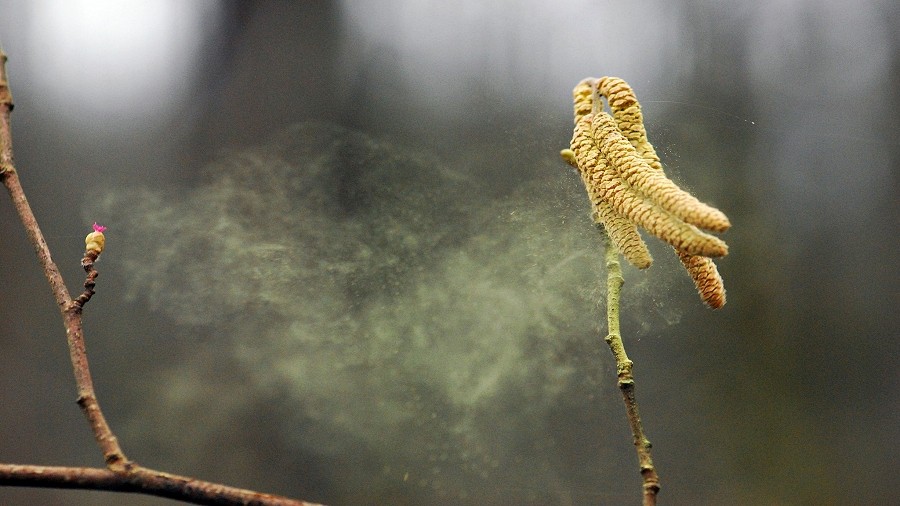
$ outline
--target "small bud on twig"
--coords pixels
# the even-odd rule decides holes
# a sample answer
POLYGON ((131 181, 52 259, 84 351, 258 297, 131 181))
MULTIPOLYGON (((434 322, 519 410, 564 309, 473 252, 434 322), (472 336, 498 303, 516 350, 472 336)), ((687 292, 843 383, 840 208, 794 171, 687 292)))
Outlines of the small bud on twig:
POLYGON ((99 225, 95 222, 93 225, 94 232, 88 234, 85 239, 86 252, 93 252, 97 257, 103 251, 105 244, 105 237, 103 233, 107 227, 99 225))

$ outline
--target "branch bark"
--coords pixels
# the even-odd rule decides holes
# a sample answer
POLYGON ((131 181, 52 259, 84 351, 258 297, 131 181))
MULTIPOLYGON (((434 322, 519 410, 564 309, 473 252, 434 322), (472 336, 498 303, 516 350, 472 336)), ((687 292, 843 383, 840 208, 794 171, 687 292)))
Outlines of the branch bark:
POLYGON ((152 495, 195 504, 225 506, 322 506, 275 495, 256 492, 157 471, 134 465, 125 473, 99 468, 68 467, 0 464, 0 485, 71 489, 101 490, 152 495))
POLYGON ((107 468, 54 467, 8 464, 0 464, 0 485, 108 490, 149 494, 200 504, 221 505, 312 505, 306 502, 173 475, 141 467, 126 457, 104 416, 94 390, 85 344, 82 320, 83 306, 93 295, 97 272, 93 267, 99 253, 87 248, 82 263, 87 275, 84 292, 76 299, 71 298, 58 267, 53 261, 48 246, 27 200, 14 163, 10 117, 14 106, 6 72, 7 55, 0 48, 0 179, 8 192, 47 279, 63 320, 78 394, 77 402, 87 419, 97 443, 103 454, 107 468))
POLYGON ((607 271, 607 312, 608 334, 605 339, 615 359, 618 379, 617 383, 622 395, 638 458, 643 484, 643 506, 655 506, 660 486, 659 478, 653 463, 651 453, 652 445, 644 433, 635 394, 635 383, 632 371, 633 363, 626 354, 620 331, 619 308, 621 289, 624 284, 617 248, 611 243, 609 237, 604 237, 605 251, 605 260, 607 271))

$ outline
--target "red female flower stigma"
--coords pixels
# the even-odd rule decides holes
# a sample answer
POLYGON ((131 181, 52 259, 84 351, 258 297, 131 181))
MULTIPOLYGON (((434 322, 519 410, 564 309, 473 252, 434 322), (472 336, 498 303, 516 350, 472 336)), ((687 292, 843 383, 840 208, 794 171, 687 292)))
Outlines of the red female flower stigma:
POLYGON ((107 227, 100 225, 96 222, 94 222, 93 225, 93 229, 95 232, 99 232, 101 233, 105 231, 107 227))

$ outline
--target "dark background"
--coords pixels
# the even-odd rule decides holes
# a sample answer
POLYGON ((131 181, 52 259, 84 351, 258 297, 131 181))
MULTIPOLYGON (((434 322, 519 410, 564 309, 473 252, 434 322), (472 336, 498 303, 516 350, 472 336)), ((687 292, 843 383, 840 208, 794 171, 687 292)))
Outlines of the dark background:
MULTIPOLYGON (((637 504, 640 480, 609 353, 602 340, 603 271, 581 181, 557 156, 571 136, 571 88, 585 76, 616 75, 629 81, 642 103, 649 134, 672 178, 730 215, 729 255, 718 263, 729 293, 723 311, 704 309, 677 262, 653 239, 654 266, 645 273, 626 268, 622 332, 636 372, 638 398, 662 482, 661 504, 889 504, 898 460, 897 171, 900 160, 900 11, 892 1, 646 2, 642 3, 454 2, 32 2, 1 0, 0 34, 16 106, 13 118, 15 158, 26 193, 71 291, 78 289, 83 238, 94 220, 110 225, 97 294, 86 309, 86 335, 99 399, 129 458, 161 470, 334 504, 637 504)), ((102 466, 101 456, 77 407, 62 326, 49 291, 11 205, 0 205, 2 298, 0 302, 0 462, 102 466)), ((168 504, 167 500, 92 492, 3 488, 2 504, 168 504)))

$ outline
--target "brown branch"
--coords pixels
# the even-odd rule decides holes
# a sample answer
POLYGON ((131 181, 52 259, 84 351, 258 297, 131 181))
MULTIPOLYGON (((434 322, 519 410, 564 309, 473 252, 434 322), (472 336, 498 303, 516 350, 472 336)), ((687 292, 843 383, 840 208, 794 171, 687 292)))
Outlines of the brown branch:
POLYGON ((47 488, 99 490, 146 494, 197 504, 210 505, 305 506, 321 506, 310 503, 279 496, 246 490, 156 471, 135 465, 127 473, 118 473, 108 469, 5 464, 0 464, 0 485, 11 485, 47 488))
POLYGON ((88 243, 82 263, 87 274, 84 291, 75 301, 71 298, 58 267, 53 261, 49 249, 26 198, 14 164, 10 118, 14 106, 8 82, 5 65, 7 57, 0 48, 0 179, 8 191, 50 286, 63 319, 78 395, 77 401, 88 421, 97 443, 103 454, 108 469, 32 466, 24 465, 0 464, 0 485, 93 489, 145 493, 202 504, 230 505, 235 504, 282 505, 303 505, 309 503, 196 480, 146 469, 128 460, 104 417, 95 393, 87 358, 82 321, 83 306, 93 296, 97 272, 93 266, 100 252, 95 243, 88 243))
POLYGON ((608 334, 605 339, 615 358, 617 367, 618 386, 622 394, 637 453, 643 484, 643 506, 655 506, 657 495, 660 489, 659 477, 653 464, 651 453, 651 444, 644 433, 635 394, 635 384, 632 371, 633 363, 626 354, 620 332, 619 312, 620 295, 624 280, 618 258, 618 249, 605 237, 605 259, 607 270, 607 310, 608 334))
POLYGON ((69 293, 66 288, 59 270, 52 260, 49 249, 29 205, 21 186, 14 164, 10 119, 10 114, 14 106, 6 75, 5 63, 7 58, 0 48, 0 178, 6 187, 30 241, 34 248, 40 263, 49 282, 56 302, 61 311, 65 310, 70 301, 69 293))
MULTIPOLYGON (((59 270, 52 258, 48 246, 27 200, 14 164, 10 120, 13 104, 5 68, 6 56, 0 49, 0 178, 8 191, 50 286, 63 318, 78 395, 78 403, 87 418, 110 469, 121 470, 127 466, 127 460, 100 409, 94 390, 84 343, 81 312, 83 304, 72 300, 59 270)), ((97 274, 88 273, 88 282, 92 283, 97 274)))

